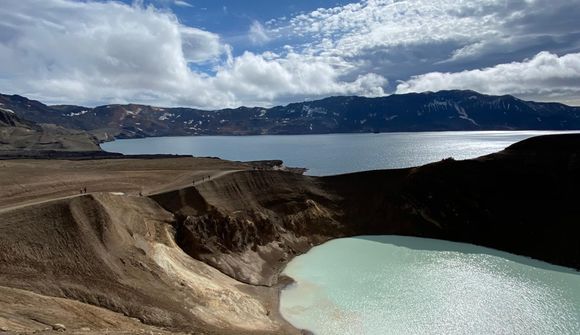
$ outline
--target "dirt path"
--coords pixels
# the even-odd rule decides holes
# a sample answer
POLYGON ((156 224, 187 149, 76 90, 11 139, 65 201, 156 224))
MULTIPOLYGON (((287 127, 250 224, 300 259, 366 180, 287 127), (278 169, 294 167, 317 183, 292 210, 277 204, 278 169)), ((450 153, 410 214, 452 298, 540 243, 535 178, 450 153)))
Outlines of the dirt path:
POLYGON ((136 159, 118 160, 81 161, 51 160, 17 160, 0 162, 0 210, 25 205, 80 195, 82 190, 86 188, 88 193, 115 192, 120 192, 130 195, 149 195, 190 186, 195 179, 197 184, 203 182, 202 178, 210 176, 209 181, 226 174, 251 168, 245 164, 214 159, 200 158, 170 158, 164 159, 134 160, 136 159))
POLYGON ((235 169, 237 170, 215 171, 208 171, 207 174, 203 174, 204 171, 200 171, 190 180, 176 180, 175 182, 168 184, 163 187, 153 190, 145 195, 153 195, 177 190, 181 189, 185 187, 194 186, 198 186, 203 184, 207 182, 215 180, 225 175, 241 171, 244 171, 241 169, 235 169))
POLYGON ((46 199, 45 200, 29 202, 8 207, 0 208, 0 213, 8 212, 14 210, 30 206, 43 204, 48 203, 53 201, 69 199, 77 197, 83 195, 81 194, 77 194, 79 195, 74 195, 62 197, 46 199))

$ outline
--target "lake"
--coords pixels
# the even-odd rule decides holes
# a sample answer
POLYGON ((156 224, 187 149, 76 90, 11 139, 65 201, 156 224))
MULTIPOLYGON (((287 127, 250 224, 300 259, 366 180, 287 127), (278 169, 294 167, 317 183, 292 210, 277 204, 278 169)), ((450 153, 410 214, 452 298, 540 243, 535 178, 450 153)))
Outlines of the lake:
MULTIPOLYGON (((316 335, 357 334, 381 335, 390 334, 580 334, 580 275, 572 270, 478 246, 434 240, 395 236, 377 236, 332 240, 289 262, 284 272, 297 282, 281 292, 281 311, 284 317, 297 327, 313 331, 316 335)), ((123 140, 101 144, 104 150, 129 154, 190 154, 196 156, 216 156, 224 159, 245 161, 252 160, 281 159, 289 166, 306 167, 311 175, 327 175, 377 169, 412 167, 446 158, 467 159, 499 151, 516 142, 534 136, 557 132, 527 131, 485 131, 481 132, 445 132, 268 136, 225 136, 169 137, 123 140)))
POLYGON ((317 247, 290 262, 283 273, 297 281, 281 292, 281 311, 283 316, 296 327, 310 330, 316 335, 451 334, 509 334, 513 335, 580 334, 580 274, 573 270, 491 249, 461 243, 400 236, 365 236, 334 240, 317 247))
POLYGON ((401 168, 421 165, 450 157, 457 159, 473 158, 501 150, 513 143, 534 136, 557 132, 535 131, 486 131, 462 132, 434 132, 359 134, 293 135, 251 136, 205 136, 183 137, 164 137, 122 140, 101 144, 103 150, 128 154, 187 154, 204 157, 210 156, 239 161, 281 159, 288 166, 309 168, 308 175, 328 175, 376 169, 401 168))

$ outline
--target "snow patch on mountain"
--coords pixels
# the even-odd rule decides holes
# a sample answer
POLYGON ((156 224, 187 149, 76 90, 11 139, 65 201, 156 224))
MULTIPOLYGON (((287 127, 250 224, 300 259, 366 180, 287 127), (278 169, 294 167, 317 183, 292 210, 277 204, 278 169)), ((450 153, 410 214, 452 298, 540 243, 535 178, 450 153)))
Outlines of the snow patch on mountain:
POLYGON ((166 112, 164 113, 160 116, 159 116, 158 120, 163 121, 165 121, 173 117, 175 117, 175 114, 166 112))
POLYGON ((471 118, 469 116, 463 107, 459 106, 456 104, 455 103, 455 108, 458 113, 459 117, 460 118, 468 121, 477 126, 479 126, 477 122, 471 118))
POLYGON ((88 110, 83 110, 79 112, 71 112, 67 114, 63 114, 63 116, 71 117, 80 116, 85 114, 89 112, 88 110))
POLYGON ((15 112, 13 110, 5 108, 0 108, 0 110, 13 114, 15 114, 15 112))
POLYGON ((326 115, 327 113, 326 109, 318 107, 312 107, 308 105, 303 105, 302 110, 304 112, 306 112, 306 114, 303 113, 303 116, 306 117, 312 117, 314 113, 318 114, 321 114, 326 115))

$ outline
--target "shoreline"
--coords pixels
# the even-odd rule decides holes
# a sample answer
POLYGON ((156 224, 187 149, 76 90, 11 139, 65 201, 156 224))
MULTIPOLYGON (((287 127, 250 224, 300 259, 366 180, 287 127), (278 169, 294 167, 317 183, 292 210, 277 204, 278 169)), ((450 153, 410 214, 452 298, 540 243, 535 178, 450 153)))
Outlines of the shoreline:
MULTIPOLYGON (((295 329, 299 331, 301 335, 315 335, 313 332, 307 329, 300 329, 292 325, 290 321, 286 320, 282 314, 280 309, 281 299, 282 290, 283 290, 289 286, 296 284, 296 282, 293 278, 286 275, 281 275, 278 279, 282 281, 277 285, 278 287, 278 299, 277 304, 278 304, 277 308, 279 317, 295 329)), ((291 258, 288 263, 289 263, 293 260, 291 258)), ((300 255, 295 255, 298 256, 300 255)))
POLYGON ((230 137, 234 138, 245 137, 290 136, 314 136, 337 135, 368 135, 391 134, 405 134, 428 133, 468 133, 472 134, 477 133, 491 133, 514 132, 530 132, 539 133, 535 136, 554 134, 580 133, 580 129, 483 129, 467 129, 463 130, 442 130, 408 131, 396 131, 372 132, 339 132, 317 133, 300 133, 278 134, 239 134, 196 134, 174 135, 161 135, 155 136, 108 138, 103 140, 99 140, 99 144, 114 142, 120 140, 141 140, 153 138, 172 138, 195 137, 230 137))
POLYGON ((302 335, 315 335, 309 331, 304 329, 300 329, 291 324, 288 320, 285 319, 281 312, 280 306, 281 302, 281 295, 283 290, 287 287, 296 283, 294 279, 288 276, 282 274, 278 277, 278 281, 275 287, 276 295, 276 299, 275 306, 276 306, 274 315, 275 319, 282 320, 283 322, 291 327, 302 335))
POLYGON ((121 159, 158 159, 177 158, 194 157, 191 155, 156 154, 131 155, 104 151, 67 151, 45 150, 40 151, 26 150, 8 150, 6 151, 0 151, 0 160, 19 160, 23 159, 32 160, 94 160, 121 159))

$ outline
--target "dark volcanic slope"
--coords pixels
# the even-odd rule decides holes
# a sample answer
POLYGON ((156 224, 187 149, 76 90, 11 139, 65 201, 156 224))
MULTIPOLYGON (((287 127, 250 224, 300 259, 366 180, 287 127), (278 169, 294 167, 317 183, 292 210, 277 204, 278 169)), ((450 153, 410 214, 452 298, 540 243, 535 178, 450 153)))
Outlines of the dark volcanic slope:
POLYGON ((269 285, 276 281, 278 270, 294 255, 330 238, 367 234, 396 234, 429 237, 467 242, 499 249, 571 267, 580 268, 580 244, 578 238, 580 231, 580 193, 580 135, 538 137, 521 142, 499 153, 477 159, 461 161, 448 160, 412 169, 375 171, 319 178, 269 171, 246 171, 228 175, 195 188, 161 194, 154 197, 163 207, 177 214, 181 223, 177 233, 177 242, 189 254, 244 282, 269 285))
POLYGON ((458 161, 448 160, 400 172, 402 176, 393 181, 394 172, 380 171, 326 178, 331 187, 344 197, 343 207, 349 208, 343 217, 344 222, 354 222, 353 227, 356 231, 374 234, 390 233, 425 236, 478 244, 532 257, 550 262, 580 269, 580 244, 578 238, 580 231, 580 193, 580 135, 534 137, 516 144, 499 153, 472 160, 458 161))
POLYGON ((109 105, 93 108, 66 105, 50 106, 15 95, 0 95, 0 107, 11 109, 21 117, 40 123, 53 123, 68 128, 91 131, 104 141, 113 137, 126 138, 175 135, 198 135, 291 134, 303 134, 408 131, 449 130, 546 129, 550 130, 567 129, 580 129, 580 108, 556 103, 540 103, 524 101, 511 96, 490 96, 471 91, 443 91, 415 94, 395 95, 377 98, 351 97, 333 97, 310 102, 295 103, 271 108, 247 107, 209 111, 187 108, 164 108, 141 105, 109 105))

